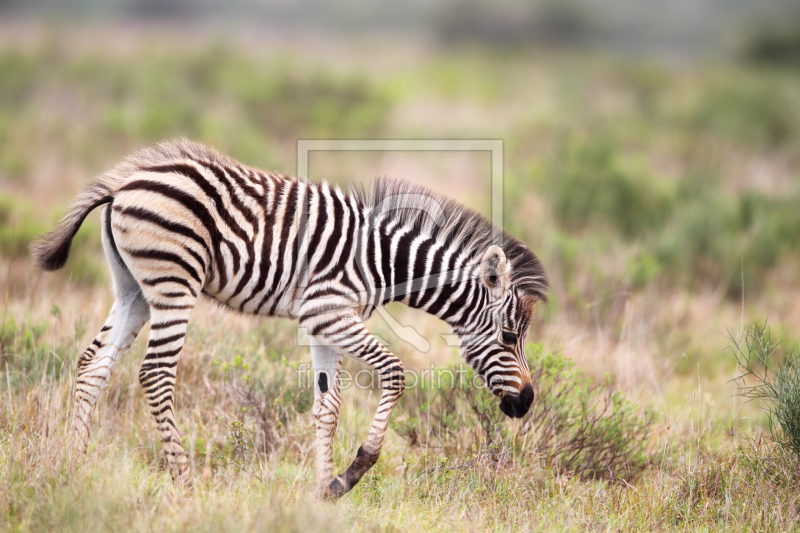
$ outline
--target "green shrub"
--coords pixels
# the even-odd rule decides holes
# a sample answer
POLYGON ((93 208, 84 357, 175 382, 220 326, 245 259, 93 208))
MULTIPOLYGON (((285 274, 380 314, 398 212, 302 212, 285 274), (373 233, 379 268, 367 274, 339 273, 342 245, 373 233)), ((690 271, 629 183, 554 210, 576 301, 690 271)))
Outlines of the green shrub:
POLYGON ((471 370, 459 375, 459 369, 452 367, 455 383, 445 380, 436 387, 427 387, 420 391, 409 391, 401 402, 400 415, 393 418, 390 426, 413 446, 440 447, 452 456, 457 451, 486 452, 498 455, 513 453, 515 460, 525 462, 543 461, 561 473, 590 479, 631 480, 649 465, 648 443, 654 417, 653 409, 636 406, 614 388, 610 378, 595 382, 581 372, 559 351, 548 351, 540 344, 531 344, 526 348, 535 392, 534 403, 520 426, 515 426, 499 411, 497 398, 485 387, 475 387, 475 375, 471 370))
POLYGON ((236 95, 247 114, 259 127, 278 135, 296 135, 301 131, 309 134, 324 135, 374 133, 381 127, 388 116, 389 102, 385 94, 376 91, 361 77, 341 77, 322 71, 311 74, 298 74, 282 68, 278 68, 266 75, 252 76, 236 88, 236 95))
POLYGON ((754 322, 750 325, 744 325, 739 335, 728 334, 740 372, 736 378, 741 388, 741 394, 750 400, 758 401, 767 414, 769 425, 769 440, 781 448, 794 454, 795 458, 800 459, 800 351, 796 344, 787 351, 780 346, 784 336, 773 336, 765 323, 754 322))
MULTIPOLYGON (((0 358, 6 365, 7 372, 6 381, 2 384, 17 390, 32 383, 41 382, 45 377, 56 379, 69 370, 72 363, 72 356, 63 357, 67 354, 75 354, 75 348, 68 343, 64 344, 64 338, 57 338, 52 334, 53 328, 47 321, 36 321, 32 319, 17 319, 13 316, 6 316, 5 321, 0 327, 0 358)), ((60 310, 54 307, 53 316, 60 320, 60 310)))
POLYGON ((800 198, 796 193, 773 198, 750 190, 737 196, 727 193, 714 183, 688 178, 679 188, 675 210, 655 242, 654 253, 660 267, 673 279, 689 284, 709 283, 714 285, 723 284, 731 298, 741 297, 742 282, 747 287, 758 289, 771 268, 796 251, 800 240, 800 212, 795 208, 800 198))
POLYGON ((535 400, 530 412, 525 418, 521 433, 532 445, 534 453, 564 472, 586 478, 619 479, 631 480, 649 465, 648 443, 655 414, 649 406, 643 409, 629 401, 621 392, 615 391, 610 376, 596 384, 573 365, 572 361, 564 357, 560 351, 546 351, 540 343, 528 346, 528 358, 535 387, 535 400))
POLYGON ((800 67, 800 19, 794 21, 790 20, 787 25, 780 27, 773 26, 762 28, 751 36, 743 51, 743 55, 746 60, 767 65, 794 67, 800 67))
POLYGON ((688 284, 710 282, 716 285, 726 274, 726 267, 740 271, 740 260, 735 251, 741 227, 739 214, 734 199, 704 177, 692 177, 685 178, 678 188, 675 209, 654 243, 655 255, 663 269, 672 279, 688 284))

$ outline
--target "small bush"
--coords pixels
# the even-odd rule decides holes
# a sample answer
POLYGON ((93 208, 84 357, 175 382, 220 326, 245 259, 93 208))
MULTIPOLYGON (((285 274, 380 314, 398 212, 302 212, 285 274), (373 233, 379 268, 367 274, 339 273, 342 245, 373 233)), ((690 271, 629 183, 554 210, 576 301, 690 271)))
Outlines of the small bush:
POLYGON ((579 477, 630 480, 649 465, 648 442, 655 415, 649 407, 643 409, 629 401, 622 393, 614 390, 612 381, 608 375, 601 383, 594 383, 558 351, 547 351, 539 344, 528 346, 528 358, 535 387, 535 401, 520 431, 533 445, 534 452, 559 469, 579 477))
POLYGON ((490 454, 497 461, 509 460, 510 454, 516 462, 544 462, 564 474, 590 479, 631 480, 649 465, 648 443, 655 413, 648 407, 643 409, 629 401, 622 393, 615 391, 609 377, 598 384, 574 367, 574 363, 557 351, 547 351, 541 344, 531 344, 527 350, 535 392, 534 404, 520 426, 515 426, 499 411, 497 398, 485 387, 476 388, 474 374, 470 371, 453 383, 423 391, 425 402, 414 405, 413 395, 401 402, 406 416, 397 416, 391 423, 394 430, 406 438, 411 446, 441 447, 447 455, 455 455, 455 451, 490 454), (427 430, 419 424, 427 420, 432 424, 427 430))
POLYGON ((760 402, 768 417, 770 434, 767 439, 800 459, 800 351, 795 344, 787 353, 780 348, 784 335, 774 337, 764 323, 755 322, 751 325, 745 325, 739 335, 728 334, 740 372, 736 379, 742 388, 741 394, 750 400, 755 400, 760 402))
POLYGON ((332 135, 344 132, 355 134, 375 133, 382 127, 388 117, 390 102, 386 95, 376 90, 365 80, 359 77, 340 77, 331 75, 323 71, 303 76, 279 69, 268 76, 251 79, 238 87, 236 96, 249 117, 255 121, 258 127, 283 135, 296 135, 301 131, 322 135, 332 135))
POLYGON ((756 63, 770 65, 800 68, 800 20, 796 20, 795 24, 782 27, 768 27, 754 33, 745 47, 743 55, 746 60, 756 63))

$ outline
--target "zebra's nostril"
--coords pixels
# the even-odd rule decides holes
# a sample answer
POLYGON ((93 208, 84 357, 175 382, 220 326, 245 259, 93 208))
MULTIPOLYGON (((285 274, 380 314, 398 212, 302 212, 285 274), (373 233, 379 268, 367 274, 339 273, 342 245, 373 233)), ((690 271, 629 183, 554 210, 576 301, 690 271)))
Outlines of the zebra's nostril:
POLYGON ((523 415, 527 413, 534 400, 534 393, 532 385, 528 382, 523 388, 520 393, 519 400, 520 398, 520 405, 523 415))

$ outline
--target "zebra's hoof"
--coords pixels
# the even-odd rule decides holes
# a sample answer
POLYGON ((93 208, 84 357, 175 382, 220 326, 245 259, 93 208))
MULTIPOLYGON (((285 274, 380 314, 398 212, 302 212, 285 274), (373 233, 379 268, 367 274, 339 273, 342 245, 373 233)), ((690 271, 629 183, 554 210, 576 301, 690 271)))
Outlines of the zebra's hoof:
POLYGON ((333 501, 337 500, 343 496, 347 491, 345 483, 341 475, 335 478, 331 483, 325 496, 325 500, 333 501))

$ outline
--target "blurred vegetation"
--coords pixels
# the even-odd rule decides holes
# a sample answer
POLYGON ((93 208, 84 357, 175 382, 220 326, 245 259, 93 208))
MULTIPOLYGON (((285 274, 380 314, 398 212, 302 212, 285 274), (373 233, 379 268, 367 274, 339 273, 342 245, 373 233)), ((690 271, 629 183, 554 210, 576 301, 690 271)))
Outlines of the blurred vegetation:
POLYGON ((507 46, 517 46, 528 43, 533 43, 556 46, 575 45, 584 45, 600 34, 603 24, 596 11, 588 3, 572 1, 517 2, 512 1, 499 5, 490 5, 474 0, 450 0, 443 3, 434 14, 432 23, 439 38, 448 43, 466 42, 507 46))
POLYGON ((800 16, 794 16, 780 24, 770 26, 754 32, 744 48, 743 55, 747 60, 761 64, 782 67, 800 68, 800 16))
POLYGON ((48 229, 35 220, 30 205, 20 198, 6 194, 0 196, 0 252, 4 256, 10 258, 16 258, 27 255, 28 244, 37 236, 48 229))
POLYGON ((568 143, 553 158, 552 166, 543 175, 543 187, 558 222, 566 232, 601 236, 605 241, 614 236, 638 246, 640 262, 633 267, 632 284, 639 287, 663 273, 667 279, 696 289, 706 285, 724 284, 729 296, 739 298, 742 284, 756 290, 763 287, 762 281, 771 268, 783 260, 796 260, 800 236, 800 188, 794 184, 788 194, 773 196, 757 190, 731 191, 718 180, 699 175, 688 175, 676 181, 659 179, 626 168, 621 152, 602 139, 568 143))
MULTIPOLYGON (((676 283, 691 290, 722 286, 731 298, 740 297, 742 284, 758 292, 774 267, 797 259, 799 227, 797 170, 800 159, 800 99, 798 73, 734 66, 707 71, 672 68, 654 63, 605 60, 587 64, 584 70, 570 58, 561 65, 542 58, 538 67, 551 71, 559 94, 554 107, 563 119, 557 128, 545 121, 530 124, 523 117, 507 126, 506 158, 515 165, 505 176, 510 229, 538 248, 553 276, 568 285, 582 272, 596 278, 597 285, 640 289, 655 283, 676 283), (783 180, 766 189, 754 180, 731 184, 737 160, 784 160, 783 180), (527 226, 525 200, 534 194, 544 198, 542 217, 553 217, 548 235, 527 226), (621 253, 625 259, 616 272, 608 272, 604 264, 621 253), (604 92, 615 95, 613 109, 596 101, 604 92)), ((497 107, 508 99, 526 101, 517 78, 525 63, 513 57, 496 64, 477 56, 469 61, 447 61, 446 56, 377 82, 362 71, 340 70, 286 54, 260 58, 221 44, 176 52, 153 48, 122 59, 102 52, 66 54, 56 35, 39 47, 0 50, 0 137, 5 148, 0 153, 0 179, 9 189, 0 200, 0 252, 9 257, 23 256, 31 239, 58 217, 30 208, 31 198, 18 198, 45 147, 55 157, 100 171, 134 148, 181 135, 207 142, 249 163, 275 169, 293 149, 294 138, 424 136, 422 132, 400 132, 391 120, 393 112, 423 96, 497 107)), ((71 268, 76 281, 103 280, 98 246, 84 246, 98 235, 92 224, 78 236, 71 268)), ((595 298, 576 288, 562 304, 595 298)))
POLYGON ((274 138, 317 137, 324 136, 361 137, 381 132, 392 101, 388 92, 372 86, 362 75, 340 75, 324 67, 310 70, 294 67, 291 56, 261 61, 235 52, 223 45, 212 45, 193 52, 175 54, 154 50, 124 60, 100 53, 73 55, 65 54, 57 38, 34 50, 0 49, 0 137, 6 147, 0 158, 0 171, 4 179, 23 180, 32 160, 32 135, 40 142, 50 141, 91 163, 120 147, 136 147, 180 136, 208 141, 235 155, 266 165, 275 161, 262 151, 274 138))

